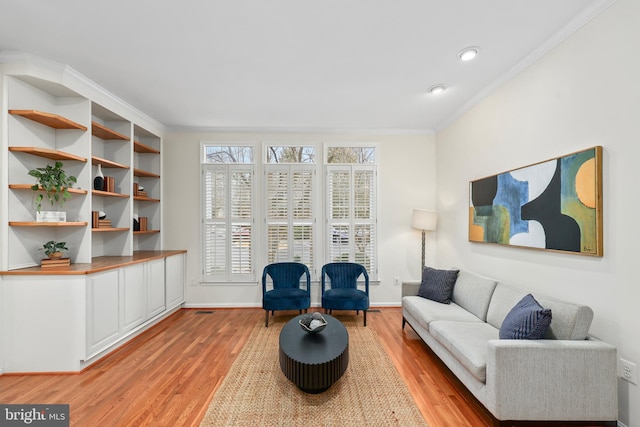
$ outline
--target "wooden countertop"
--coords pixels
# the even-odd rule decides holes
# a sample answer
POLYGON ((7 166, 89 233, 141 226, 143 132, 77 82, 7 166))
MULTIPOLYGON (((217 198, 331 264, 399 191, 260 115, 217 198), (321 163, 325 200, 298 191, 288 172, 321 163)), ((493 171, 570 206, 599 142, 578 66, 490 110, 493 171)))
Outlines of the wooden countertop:
POLYGON ((73 263, 68 266, 43 268, 39 266, 0 272, 0 275, 83 275, 92 274, 112 269, 115 269, 130 265, 149 261, 187 252, 186 250, 162 250, 158 251, 137 251, 131 256, 103 256, 93 258, 91 263, 73 263))

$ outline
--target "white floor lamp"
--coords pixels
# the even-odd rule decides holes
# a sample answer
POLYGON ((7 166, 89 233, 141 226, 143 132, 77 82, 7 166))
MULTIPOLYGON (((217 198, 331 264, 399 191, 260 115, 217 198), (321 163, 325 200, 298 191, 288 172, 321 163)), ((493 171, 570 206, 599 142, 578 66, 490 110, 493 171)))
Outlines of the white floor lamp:
POLYGON ((436 230, 437 222, 437 212, 421 209, 413 209, 412 222, 412 228, 418 229, 422 231, 422 261, 421 276, 425 266, 425 235, 426 231, 432 231, 436 230))

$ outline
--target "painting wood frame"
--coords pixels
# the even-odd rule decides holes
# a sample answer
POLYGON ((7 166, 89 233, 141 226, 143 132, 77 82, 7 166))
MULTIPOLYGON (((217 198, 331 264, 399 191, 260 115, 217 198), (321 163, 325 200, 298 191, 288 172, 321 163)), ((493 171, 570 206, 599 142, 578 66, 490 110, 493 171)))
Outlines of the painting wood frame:
POLYGON ((603 256, 602 186, 602 146, 597 146, 588 149, 473 181, 469 185, 469 241, 537 249, 592 256, 603 256))

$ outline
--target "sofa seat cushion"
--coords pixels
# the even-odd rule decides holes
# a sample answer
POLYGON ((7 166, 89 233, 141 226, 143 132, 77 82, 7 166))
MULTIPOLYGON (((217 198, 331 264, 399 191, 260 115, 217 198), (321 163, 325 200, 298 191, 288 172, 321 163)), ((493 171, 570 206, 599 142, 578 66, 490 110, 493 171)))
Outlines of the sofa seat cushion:
POLYGON ((431 321, 446 320, 450 320, 468 322, 481 322, 481 320, 455 303, 448 304, 444 304, 420 297, 416 296, 406 296, 402 298, 402 305, 403 309, 410 313, 420 324, 424 329, 429 330, 431 321))
POLYGON ((480 382, 485 383, 486 379, 486 368, 488 341, 499 339, 499 330, 496 328, 484 322, 435 321, 430 324, 430 334, 441 344, 480 382))

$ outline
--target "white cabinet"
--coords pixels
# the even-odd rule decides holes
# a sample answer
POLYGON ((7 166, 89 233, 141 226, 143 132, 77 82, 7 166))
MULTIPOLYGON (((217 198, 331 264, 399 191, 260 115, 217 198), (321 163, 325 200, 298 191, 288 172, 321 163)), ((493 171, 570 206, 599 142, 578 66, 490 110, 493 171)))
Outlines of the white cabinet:
POLYGON ((166 308, 171 309, 184 303, 185 269, 185 254, 179 254, 177 255, 170 256, 165 259, 166 301, 166 308))
POLYGON ((86 305, 87 321, 87 355, 90 355, 110 344, 120 334, 119 309, 120 300, 119 291, 119 277, 118 270, 112 270, 107 272, 90 275, 87 280, 87 301, 86 305))
POLYGON ((122 297, 121 304, 122 326, 122 331, 126 332, 134 328, 142 323, 146 320, 146 288, 144 270, 144 264, 137 264, 125 267, 120 270, 122 297))
POLYGON ((159 259, 145 263, 146 271, 147 295, 147 318, 151 318, 157 314, 163 312, 165 308, 165 284, 164 259, 159 259))

